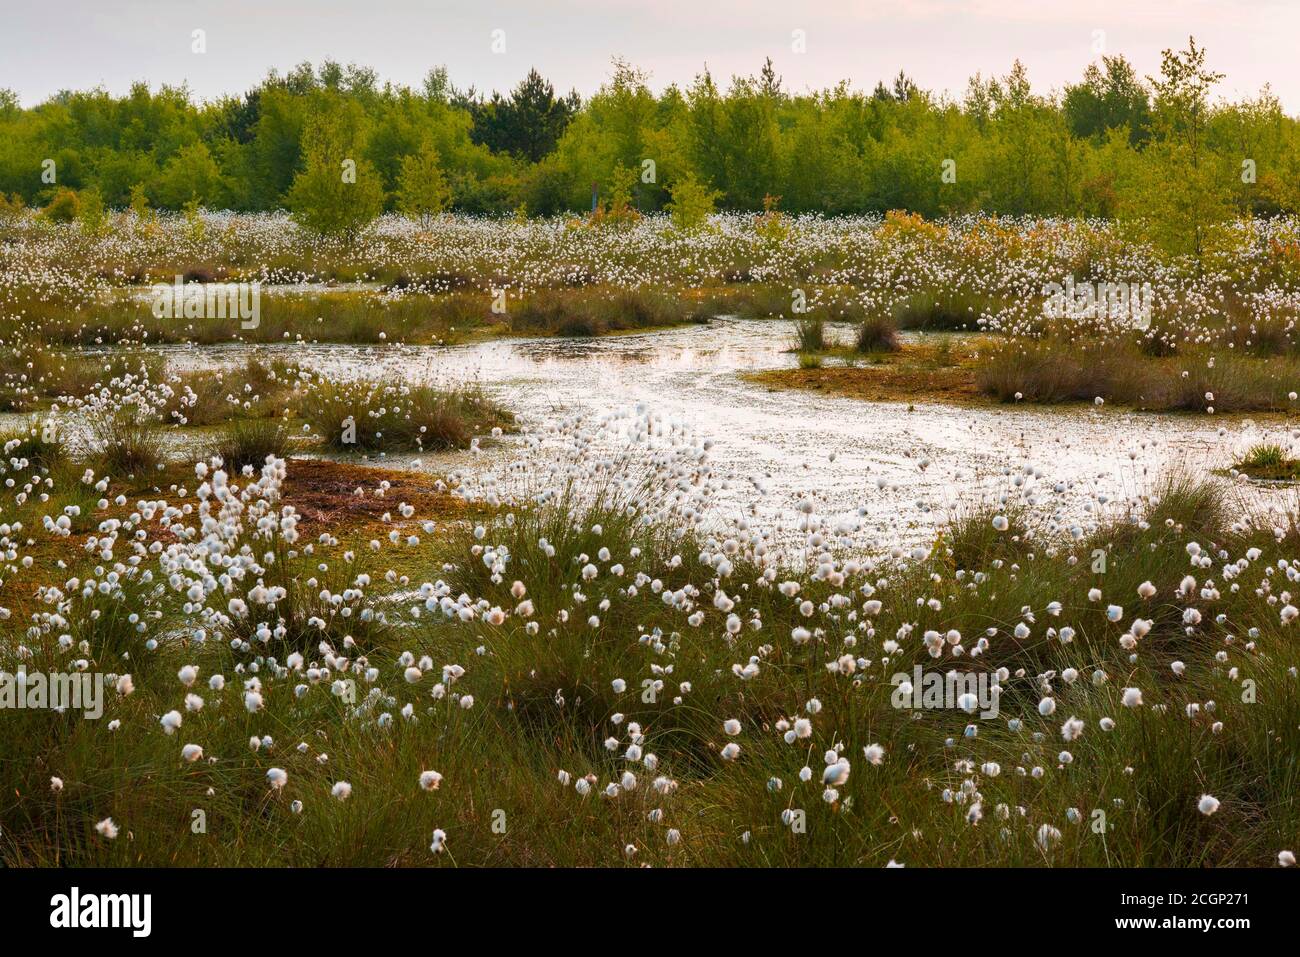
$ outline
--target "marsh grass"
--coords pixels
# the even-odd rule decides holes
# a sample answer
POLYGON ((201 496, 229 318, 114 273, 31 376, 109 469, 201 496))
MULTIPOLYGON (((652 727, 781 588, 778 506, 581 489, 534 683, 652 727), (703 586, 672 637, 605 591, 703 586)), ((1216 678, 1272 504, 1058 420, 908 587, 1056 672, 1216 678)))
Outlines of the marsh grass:
POLYGON ((1242 412, 1285 411, 1295 405, 1288 396, 1294 383, 1300 380, 1300 362, 1282 358, 1269 359, 1195 352, 1159 359, 1148 357, 1133 340, 1074 340, 1052 337, 1020 342, 1005 342, 982 357, 976 367, 976 380, 981 391, 1003 402, 1018 401, 1050 404, 1101 399, 1148 410, 1242 412))
POLYGON ((814 316, 809 318, 797 319, 793 322, 794 347, 797 352, 804 353, 818 353, 824 351, 827 346, 825 320, 819 316, 814 316))
POLYGON ((158 661, 146 648, 149 621, 160 597, 155 586, 143 571, 132 568, 103 579, 103 587, 97 582, 90 597, 77 605, 76 612, 69 617, 67 626, 75 644, 85 642, 91 655, 105 667, 120 673, 147 675, 158 661))
POLYGON ((889 316, 895 327, 904 330, 947 331, 977 330, 979 316, 994 313, 1005 307, 1005 299, 972 293, 958 287, 913 292, 892 305, 889 316))
POLYGON ((143 475, 154 470, 165 461, 165 448, 159 424, 148 414, 129 406, 99 410, 88 417, 88 433, 92 459, 99 471, 120 477, 143 475))
POLYGON ((747 283, 719 288, 715 287, 705 290, 701 307, 710 315, 730 315, 745 319, 769 318, 785 315, 791 308, 790 290, 763 283, 747 283))
POLYGON ((1201 866, 1269 864, 1296 832, 1300 703, 1277 613, 1247 590, 1222 597, 1235 633, 1254 627, 1254 652, 1229 644, 1212 623, 1187 635, 1174 591, 1187 570, 1186 541, 1193 535, 1233 550, 1257 544, 1262 568, 1281 554, 1270 529, 1229 528, 1223 492, 1211 483, 1174 477, 1138 513, 1116 519, 1070 548, 1073 565, 1014 510, 1007 532, 993 532, 989 508, 976 505, 947 530, 930 558, 883 562, 837 586, 807 568, 789 567, 767 580, 742 551, 724 579, 712 563, 717 544, 684 527, 644 519, 617 488, 564 490, 546 503, 500 511, 475 529, 456 526, 420 551, 432 568, 448 563, 447 594, 470 593, 508 612, 500 624, 428 614, 393 626, 364 623, 360 610, 399 607, 378 597, 353 603, 350 618, 311 595, 324 588, 339 594, 358 570, 326 552, 285 559, 270 581, 298 584, 290 599, 197 643, 183 633, 144 656, 141 633, 123 612, 146 608, 153 634, 185 621, 178 597, 148 589, 138 574, 76 609, 68 626, 101 668, 133 674, 135 693, 107 704, 121 731, 71 715, 24 711, 3 730, 42 762, 0 756, 0 807, 7 825, 0 857, 8 865, 618 865, 631 843, 635 865, 880 866, 892 858, 913 866, 1201 866), (903 625, 991 637, 997 661, 969 657, 963 668, 1026 668, 1027 677, 1006 682, 1001 719, 981 722, 975 743, 963 735, 967 714, 896 709, 888 674, 931 664, 917 641, 905 644, 886 665, 845 678, 825 667, 843 649, 836 631, 795 646, 786 636, 805 619, 798 601, 820 604, 866 581, 886 605, 871 624, 884 637, 903 625), (347 634, 382 677, 351 702, 293 675, 279 681, 264 667, 264 709, 245 711, 233 666, 255 652, 283 662, 293 649, 318 662, 320 642, 338 649, 347 634), (176 672, 183 663, 227 678, 227 692, 200 691, 208 702, 172 737, 158 731, 158 716, 178 704, 176 672), (1086 593, 1093 587, 1155 622, 1136 665, 1115 645, 1120 629, 1086 593), (796 773, 840 740, 854 767, 833 805, 796 773), (1082 660, 1109 674, 1106 683, 1055 681, 1057 719, 1038 718, 1035 676, 1082 660), (395 662, 401 650, 467 666, 445 697, 430 696, 437 673, 405 683, 395 662), (559 769, 605 783, 631 767, 643 782, 614 798, 580 796, 555 780, 559 769), (1012 626, 1055 599, 1078 632, 1070 646, 1046 637, 1050 614, 1021 642, 1012 626), (769 637, 728 636, 713 598, 718 588, 736 596, 741 619, 760 618, 769 637), (815 698, 822 704, 808 742, 786 746, 771 727, 815 698), (1224 647, 1258 685, 1258 704, 1244 703, 1211 655, 1224 647), (1068 768, 1055 762, 1066 713, 1087 725, 1068 768), (622 757, 633 721, 658 762, 653 772, 622 757), (663 595, 701 585, 696 626, 663 595), (958 793, 972 780, 986 814, 978 826, 965 820, 973 798, 945 802, 939 791, 958 793), (770 644, 754 677, 739 682, 731 669, 746 661, 751 641, 770 644), (109 842, 94 834, 93 823, 111 814, 133 837, 109 842), (999 777, 955 767, 971 751, 1003 765, 999 777), (1211 700, 1223 730, 1211 733, 1208 715, 1184 715, 1183 702, 1211 700), (916 600, 965 572, 939 609, 916 600), (1224 802, 1212 819, 1196 813, 1194 802, 1209 789, 1224 802), (285 637, 259 644, 256 621, 285 622, 285 637), (216 762, 183 763, 178 748, 192 739, 216 762), (860 746, 878 740, 889 748, 881 766, 862 761, 860 746), (1126 710, 1119 700, 1124 685, 1142 687, 1147 706, 1126 710), (807 829, 796 835, 780 823, 791 807, 807 814, 807 829), (438 791, 421 792, 416 777, 430 767, 445 776, 438 791), (191 808, 206 809, 208 835, 190 839, 191 808), (1034 838, 1044 822, 1060 827, 1062 838, 1044 848, 1034 838), (435 826, 449 833, 447 855, 427 853, 435 826), (728 739, 741 743, 740 760, 721 763, 717 752, 728 739), (353 783, 353 798, 341 803, 328 794, 337 779, 353 783), (289 772, 284 792, 267 788, 271 765, 289 772), (1087 826, 1098 807, 1108 815, 1104 841, 1087 826), (1159 590, 1152 600, 1134 598, 1137 583, 1150 579, 1159 590), (503 571, 484 562, 485 549, 510 558, 503 571), (1175 655, 1191 665, 1180 680, 1166 666, 1175 655), (276 744, 251 750, 248 741, 270 730, 276 744), (678 782, 664 794, 649 788, 655 775, 678 782), (1090 561, 1096 548, 1109 550, 1104 575, 1090 561), (799 583, 796 600, 774 587, 784 579, 799 583), (504 836, 491 827, 496 808, 510 822, 504 836), (681 828, 681 844, 666 843, 665 826, 681 828), (728 717, 742 725, 733 739, 720 730, 728 717), (477 699, 467 710, 454 702, 464 692, 477 699), (995 809, 1024 807, 1004 821, 995 809), (1015 771, 1044 766, 1041 778, 1015 771), (300 697, 281 681, 308 687, 300 697))
POLYGON ((1291 457, 1283 447, 1274 443, 1258 443, 1252 446, 1233 463, 1231 469, 1253 478, 1273 480, 1294 479, 1300 472, 1300 462, 1291 457))
POLYGON ((571 337, 588 337, 629 330, 661 328, 707 318, 704 313, 680 297, 663 291, 644 290, 548 290, 529 295, 509 308, 509 324, 512 331, 520 333, 549 334, 571 337))
POLYGON ((494 430, 512 427, 513 416, 471 385, 447 388, 431 386, 410 386, 402 382, 319 380, 305 390, 300 402, 301 415, 329 448, 341 451, 434 451, 469 448, 472 440, 494 430))
POLYGON ((856 330, 855 349, 860 353, 867 354, 883 352, 895 352, 901 348, 896 328, 889 319, 873 316, 862 318, 856 330))
POLYGON ((69 451, 66 443, 53 422, 34 417, 25 425, 0 432, 0 447, 4 452, 4 463, 0 468, 14 467, 15 460, 26 461, 31 469, 47 473, 67 463, 69 458, 69 451))
MULTIPOLYGON (((195 477, 191 468, 157 476, 157 423, 105 415, 92 432, 92 461, 17 435, 4 477, 33 492, 5 505, 6 544, 35 561, 35 573, 10 558, 0 589, 0 666, 86 667, 135 678, 135 693, 111 697, 104 722, 30 710, 8 716, 0 730, 0 863, 7 865, 565 865, 1008 866, 1270 866, 1300 831, 1300 713, 1294 629, 1278 616, 1300 532, 1268 516, 1246 516, 1204 475, 1179 474, 1074 534, 1008 501, 959 508, 927 550, 842 564, 826 540, 766 564, 757 550, 770 544, 750 528, 719 533, 682 510, 667 516, 643 509, 647 488, 577 488, 424 526, 384 487, 363 492, 372 509, 330 504, 318 509, 312 537, 267 542, 298 500, 274 498, 227 551, 166 564, 187 539, 181 516, 130 517, 195 477), (1000 719, 978 722, 956 710, 911 711, 893 706, 891 675, 918 667, 1008 672, 1000 719), (246 579, 286 590, 276 603, 235 612, 223 577, 252 563, 246 579), (203 702, 170 737, 157 719, 184 704, 180 666, 197 665, 203 702), (820 788, 821 755, 842 745, 854 771, 832 802, 820 788), (171 587, 170 574, 196 567, 211 606, 171 587), (963 650, 932 659, 921 636, 957 632, 963 650), (809 715, 809 738, 787 744, 776 728, 809 715), (113 559, 84 545, 117 522, 113 559), (1133 652, 1119 644, 1137 617, 1152 624, 1133 652), (43 520, 62 516, 76 535, 40 538, 43 520), (656 766, 627 757, 632 723, 656 766), (98 837, 93 824, 112 815, 124 828, 116 842, 98 837), (587 797, 556 780, 561 769, 596 784, 587 797), (242 695, 250 682, 264 684, 264 707, 250 712, 242 695), (446 778, 439 791, 420 791, 417 775, 433 767, 446 778), (79 477, 90 463, 113 482, 106 493, 79 477), (867 764, 861 748, 878 741, 889 749, 882 765, 867 764), (1065 716, 1085 721, 1084 737, 1062 743, 1065 716), (1036 710, 1045 683, 1061 707, 1053 718, 1036 710), (1213 818, 1194 810, 1205 791, 1224 802, 1213 818), (449 831, 447 854, 428 852, 433 827, 449 831), (783 826, 782 811, 807 812, 806 832, 783 826), (267 787, 269 766, 289 771, 284 792, 267 787), (194 807, 207 811, 208 836, 189 831, 194 807), (201 742, 205 760, 183 763, 180 746, 201 742), (1142 687, 1145 705, 1125 708, 1123 687, 1142 687), (356 789, 347 803, 328 796, 341 778, 356 789), (638 786, 601 796, 627 770, 638 786), (1048 847, 1033 838, 1048 823, 1062 832, 1048 847), (431 661, 406 678, 403 653, 431 661), (1094 810, 1108 814, 1102 834, 1088 827, 1094 810), (354 698, 333 693, 334 680, 355 684, 354 698), (719 758, 724 743, 741 745, 737 761, 719 758), (148 528, 162 554, 133 538, 148 528)), ((225 341, 230 338, 446 341, 462 330, 509 328, 540 334, 598 334, 710 315, 715 303, 660 304, 651 294, 607 297, 575 266, 575 290, 520 300, 503 319, 464 281, 405 261, 389 297, 330 294, 269 311, 260 330, 154 326, 131 310, 49 313, 51 342, 225 341)), ((980 375, 989 394, 1031 402, 1110 400, 1145 407, 1227 410, 1288 407, 1281 385, 1294 371, 1273 329, 1240 340, 1246 355, 1146 346, 1138 337, 1075 340, 1038 328, 1044 337, 993 349, 980 375)), ((193 378, 193 419, 229 423, 229 466, 256 465, 283 450, 282 404, 292 404, 334 451, 462 449, 512 418, 475 389, 311 380, 295 395, 278 387, 293 371, 248 367, 206 390, 193 378)), ((34 349, 5 376, 6 400, 24 408, 105 381, 118 359, 34 349)), ((992 302, 926 292, 871 327, 873 343, 893 327, 958 328, 992 302)), ((788 291, 739 258, 726 268, 746 272, 739 311, 778 315, 789 309, 788 291)), ((309 267, 381 281, 360 256, 325 244, 309 267)), ((851 306, 815 309, 816 341, 798 360, 819 365, 827 349, 821 322, 869 319, 851 306)), ((703 471, 693 462, 668 490, 684 500, 703 471)), ((186 274, 211 279, 228 266, 194 260, 186 274)), ((297 249, 263 265, 288 271, 304 264, 297 249)))
POLYGON ((248 358, 242 366, 229 370, 209 370, 180 374, 171 380, 176 395, 166 411, 167 418, 191 426, 201 426, 221 424, 233 419, 270 417, 281 415, 292 405, 297 387, 297 371, 290 363, 280 359, 264 360, 254 356, 248 358))
POLYGON ((266 461, 268 456, 285 457, 289 446, 290 430, 283 420, 268 418, 253 419, 237 418, 231 421, 225 430, 225 434, 216 448, 216 454, 220 456, 227 469, 238 472, 249 466, 259 469, 266 461))
POLYGON ((937 540, 936 547, 941 556, 946 557, 953 569, 980 569, 989 567, 994 561, 1016 561, 1032 549, 1028 510, 1019 504, 997 505, 966 504, 960 508, 937 540), (995 518, 1005 519, 1008 525, 1004 531, 994 528, 995 518))
POLYGON ((0 411, 30 411, 67 398, 84 396, 100 385, 127 374, 143 374, 158 382, 165 363, 160 355, 131 345, 106 354, 52 347, 37 337, 23 341, 6 360, 13 360, 9 366, 0 370, 0 411))
POLYGON ((252 607, 246 614, 234 615, 220 629, 222 640, 241 642, 244 653, 270 653, 281 659, 294 652, 306 655, 317 654, 322 643, 358 649, 362 654, 374 650, 391 634, 383 609, 359 594, 353 595, 349 587, 352 581, 345 563, 341 566, 321 568, 319 563, 277 539, 269 553, 273 561, 267 562, 262 579, 267 587, 281 587, 285 597, 264 606, 252 607), (340 601, 331 601, 331 594, 351 596, 340 601))
MULTIPOLYGON (((237 319, 161 319, 153 316, 149 302, 123 296, 107 301, 93 301, 73 310, 62 304, 41 300, 23 304, 23 320, 33 336, 50 347, 192 343, 206 346, 226 342, 273 343, 302 340, 316 342, 445 344, 502 331, 533 335, 595 335, 705 321, 714 314, 707 304, 672 288, 629 289, 605 286, 581 286, 573 288, 546 288, 520 293, 505 287, 505 312, 494 311, 498 290, 458 288, 430 293, 408 286, 386 294, 372 289, 342 289, 319 292, 263 292, 257 325, 247 328, 237 319)), ((14 401, 33 391, 57 395, 58 383, 69 390, 74 377, 40 349, 27 348, 21 354, 35 365, 24 377, 7 376, 0 391, 0 403, 14 401)))

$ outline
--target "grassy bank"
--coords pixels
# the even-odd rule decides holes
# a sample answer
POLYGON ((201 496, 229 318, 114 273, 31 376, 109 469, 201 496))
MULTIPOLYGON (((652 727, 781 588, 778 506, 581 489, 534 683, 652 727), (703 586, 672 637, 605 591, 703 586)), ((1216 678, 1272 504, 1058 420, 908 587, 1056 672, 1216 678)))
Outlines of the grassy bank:
MULTIPOLYGON (((233 595, 178 565, 181 581, 152 586, 149 566, 113 560, 114 580, 68 549, 73 574, 108 585, 56 599, 60 616, 27 635, 14 620, 0 623, 0 666, 12 671, 19 642, 31 649, 28 670, 65 668, 74 656, 131 682, 110 681, 102 720, 34 710, 8 714, 0 758, 0 858, 7 864, 399 865, 885 865, 1270 865, 1300 830, 1295 628, 1257 586, 1300 537, 1254 526, 1209 482, 1170 480, 1136 514, 1119 514, 1068 546, 1044 535, 1029 512, 971 506, 919 555, 890 560, 791 562, 654 516, 642 494, 612 482, 560 490, 545 504, 473 509, 417 477, 294 460, 230 490, 245 506, 221 552, 239 553, 272 501, 281 518, 253 548, 276 562, 239 573, 233 595), (998 717, 983 720, 958 708, 898 708, 894 678, 918 667, 980 674, 1000 686, 998 717), (1242 589, 1218 588, 1187 559, 1221 549, 1242 589), (258 603, 253 581, 286 591, 273 606, 258 603), (94 609, 143 611, 143 628, 94 609)), ((26 608, 40 565, 5 581, 0 599, 26 608)), ((164 562, 210 546, 212 535, 162 537, 164 562)), ((160 489, 175 504, 186 500, 184 475, 168 475, 160 489)), ((143 515, 126 525, 152 539, 163 531, 143 515)), ((31 528, 42 506, 18 506, 31 528)), ((93 513, 128 515, 111 501, 93 513)))
POLYGON ((460 451, 516 428, 513 414, 474 385, 411 385, 400 379, 322 377, 280 361, 251 357, 240 367, 164 376, 156 356, 141 353, 137 364, 120 355, 121 373, 111 378, 101 359, 84 359, 87 375, 102 371, 82 399, 56 390, 51 401, 38 401, 32 393, 16 396, 15 406, 35 412, 1 436, 10 464, 70 474, 83 467, 120 481, 166 469, 176 456, 169 448, 178 442, 207 456, 218 456, 228 470, 260 469, 269 455, 282 458, 291 452, 375 453, 460 451))
POLYGON ((1135 408, 1159 411, 1284 412, 1295 409, 1295 391, 1300 385, 1300 360, 1289 355, 1255 356, 1190 349, 1173 356, 1149 356, 1133 343, 1124 340, 1102 341, 1050 339, 1001 345, 982 360, 975 374, 981 392, 1001 402, 1062 403, 1101 400, 1135 408))
POLYGON ((1300 388, 1300 360, 1288 355, 1269 356, 1224 354, 1193 348, 1174 355, 1150 355, 1130 340, 1047 339, 1020 341, 984 336, 956 340, 937 338, 899 345, 887 331, 871 333, 869 348, 796 342, 801 368, 769 370, 748 374, 748 379, 772 388, 810 389, 873 401, 1057 405, 1102 403, 1129 409, 1162 412, 1265 413, 1288 414, 1296 410, 1296 390, 1300 388))
POLYGON ((137 349, 159 344, 276 343, 290 341, 368 343, 446 344, 499 335, 560 336, 593 336, 622 331, 659 328, 707 320, 714 314, 692 297, 661 290, 628 290, 609 288, 586 288, 519 293, 512 291, 457 291, 435 294, 408 291, 394 296, 375 290, 345 290, 316 293, 263 292, 257 320, 155 317, 149 299, 119 296, 83 305, 33 300, 15 311, 15 353, 43 351, 52 347, 120 345, 137 349))

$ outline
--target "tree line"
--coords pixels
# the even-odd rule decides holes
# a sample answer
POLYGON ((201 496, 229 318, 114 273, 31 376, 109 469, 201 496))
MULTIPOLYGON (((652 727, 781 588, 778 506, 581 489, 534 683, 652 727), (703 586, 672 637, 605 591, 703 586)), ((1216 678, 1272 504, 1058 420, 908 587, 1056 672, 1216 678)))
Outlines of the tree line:
POLYGON ((26 109, 12 92, 0 90, 0 191, 27 205, 45 206, 67 189, 108 207, 291 209, 321 231, 346 230, 382 211, 554 214, 574 210, 608 212, 711 208, 840 214, 902 209, 930 216, 967 212, 1116 217, 1158 214, 1172 224, 1174 245, 1196 248, 1202 236, 1188 225, 1236 214, 1264 215, 1300 211, 1300 128, 1269 90, 1233 103, 1213 98, 1220 76, 1208 67, 1204 49, 1190 39, 1186 49, 1165 51, 1159 74, 1142 78, 1123 56, 1104 57, 1061 92, 1036 93, 1021 62, 1000 77, 973 76, 961 97, 932 95, 904 73, 868 93, 845 82, 813 93, 790 92, 768 60, 754 76, 735 76, 724 86, 705 69, 688 85, 652 91, 647 74, 617 59, 609 79, 593 96, 561 95, 535 69, 506 95, 457 89, 441 67, 430 72, 419 89, 379 82, 374 70, 339 63, 303 64, 283 76, 274 72, 247 94, 195 103, 184 88, 136 86, 119 98, 100 89, 62 93, 26 109))

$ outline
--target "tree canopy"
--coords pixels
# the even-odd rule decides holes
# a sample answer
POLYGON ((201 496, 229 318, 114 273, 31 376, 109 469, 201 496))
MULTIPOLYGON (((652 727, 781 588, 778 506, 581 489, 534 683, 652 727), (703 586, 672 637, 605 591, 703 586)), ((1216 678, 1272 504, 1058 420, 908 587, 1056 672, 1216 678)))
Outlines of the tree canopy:
POLYGON ((1002 77, 973 76, 959 101, 927 91, 904 71, 866 91, 844 82, 820 91, 793 94, 768 59, 754 75, 718 80, 705 68, 689 85, 653 91, 647 74, 617 59, 607 82, 584 101, 574 91, 562 96, 534 69, 508 94, 458 90, 442 67, 431 70, 419 89, 382 83, 371 69, 331 62, 271 74, 247 94, 196 104, 183 88, 134 86, 122 97, 99 90, 66 91, 27 109, 10 92, 0 91, 0 193, 43 207, 62 189, 95 189, 105 207, 123 208, 137 190, 155 208, 179 209, 191 204, 247 210, 333 205, 338 229, 353 217, 388 208, 502 214, 525 208, 534 215, 590 209, 593 186, 603 202, 635 172, 627 203, 640 212, 682 207, 687 196, 709 196, 723 209, 761 211, 770 197, 780 197, 784 212, 859 213, 902 209, 930 216, 979 210, 992 213, 1123 216, 1163 204, 1181 245, 1199 249, 1205 224, 1233 211, 1257 215, 1297 210, 1300 128, 1267 89, 1238 103, 1214 100, 1217 82, 1204 49, 1191 40, 1184 51, 1165 51, 1160 74, 1142 79, 1123 56, 1105 56, 1060 93, 1038 93, 1018 61, 1002 77), (350 160, 357 181, 335 181, 350 160))

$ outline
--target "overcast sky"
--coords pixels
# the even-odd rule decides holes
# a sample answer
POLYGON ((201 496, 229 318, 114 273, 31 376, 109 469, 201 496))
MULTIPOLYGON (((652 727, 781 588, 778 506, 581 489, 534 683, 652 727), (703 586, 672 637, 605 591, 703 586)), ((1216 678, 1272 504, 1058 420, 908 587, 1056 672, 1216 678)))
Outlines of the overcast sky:
POLYGON ((755 72, 769 54, 791 91, 821 88, 845 79, 866 90, 903 68, 924 88, 959 95, 971 74, 1003 75, 1017 56, 1026 64, 1035 89, 1042 92, 1076 80, 1088 63, 1099 58, 1096 48, 1127 56, 1143 75, 1157 71, 1161 49, 1184 46, 1190 33, 1208 48, 1211 67, 1228 76, 1217 92, 1230 97, 1252 95, 1269 82, 1289 113, 1300 114, 1300 0, 812 0, 529 0, 278 0, 63 0, 57 3, 9 0, 0 8, 0 86, 17 90, 23 105, 33 105, 61 89, 101 86, 120 94, 135 80, 187 86, 197 99, 249 90, 274 66, 283 72, 302 61, 332 59, 372 66, 383 80, 416 86, 432 65, 446 64, 456 86, 507 90, 534 65, 560 89, 590 94, 608 77, 615 54, 650 72, 652 87, 687 83, 706 63, 717 79, 755 72), (205 30, 206 53, 192 53, 192 32, 205 30), (795 30, 804 31, 806 53, 791 50, 795 30), (492 50, 495 30, 504 31, 504 53, 492 50))

